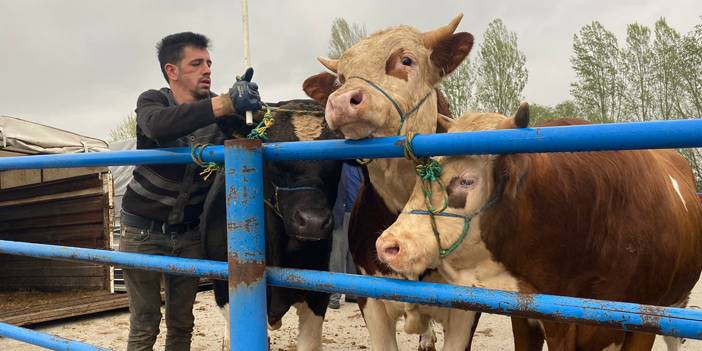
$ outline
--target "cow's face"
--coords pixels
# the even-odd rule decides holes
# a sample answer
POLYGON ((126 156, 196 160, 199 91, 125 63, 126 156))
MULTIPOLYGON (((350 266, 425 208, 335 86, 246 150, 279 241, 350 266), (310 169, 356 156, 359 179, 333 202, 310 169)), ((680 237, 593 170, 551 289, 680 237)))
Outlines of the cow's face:
POLYGON ((333 230, 332 208, 336 199, 336 193, 340 171, 340 161, 280 161, 278 162, 270 162, 267 167, 271 187, 269 192, 271 204, 275 206, 283 221, 286 235, 304 241, 313 241, 329 239, 333 230))
MULTIPOLYGON (((439 215, 435 217, 442 249, 446 249, 459 240, 464 231, 465 225, 469 227, 465 240, 457 250, 465 249, 480 243, 479 225, 480 213, 492 199, 495 187, 493 167, 495 156, 463 156, 437 157, 442 169, 441 179, 446 186, 446 194, 448 201, 448 206, 444 213, 450 215, 439 215)), ((413 194, 395 223, 382 233, 375 243, 379 259, 396 271, 411 277, 416 277, 429 269, 438 267, 440 262, 439 243, 432 228, 430 216, 425 213, 412 213, 413 210, 427 210, 421 182, 417 182, 413 194)), ((513 119, 494 113, 465 115, 454 123, 448 132, 487 130, 508 127, 513 119)), ((438 209, 443 206, 444 197, 437 185, 433 183, 431 200, 433 208, 438 209)))
POLYGON ((325 117, 330 128, 341 131, 346 138, 359 139, 374 136, 388 136, 397 134, 400 129, 401 121, 398 109, 406 114, 416 107, 417 111, 407 117, 403 127, 422 132, 435 132, 436 126, 437 98, 433 88, 443 77, 453 71, 465 59, 473 44, 473 36, 468 33, 454 33, 463 15, 459 15, 446 26, 430 32, 422 33, 411 27, 401 26, 381 31, 362 40, 350 48, 337 60, 319 58, 322 64, 337 75, 335 79, 331 74, 313 76, 305 82, 305 91, 316 100, 326 104, 325 117))
MULTIPOLYGON (((278 161, 266 163, 266 196, 272 209, 276 211, 282 220, 286 236, 300 240, 315 241, 329 239, 333 230, 332 209, 335 203, 341 168, 341 162, 334 160, 322 161, 278 161)), ((275 122, 276 128, 271 130, 270 139, 278 141, 306 141, 339 138, 338 134, 334 133, 327 127, 322 114, 290 113, 279 112, 276 116, 275 122)), ((306 108, 297 106, 281 106, 290 109, 306 108)))

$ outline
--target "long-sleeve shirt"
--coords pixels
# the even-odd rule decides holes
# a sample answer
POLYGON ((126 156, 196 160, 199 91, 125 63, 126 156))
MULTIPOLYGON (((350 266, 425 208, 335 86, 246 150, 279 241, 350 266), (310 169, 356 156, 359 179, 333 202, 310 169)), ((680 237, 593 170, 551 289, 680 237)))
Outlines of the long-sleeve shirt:
MULTIPOLYGON (((137 149, 146 149, 191 146, 198 144, 222 144, 225 139, 230 138, 235 129, 246 128, 240 119, 227 117, 215 119, 211 104, 211 97, 190 103, 176 105, 169 88, 158 90, 148 90, 139 96, 136 109, 137 129, 137 149)), ((193 222, 199 218, 205 197, 211 185, 211 181, 205 181, 199 174, 198 166, 194 164, 175 164, 171 165, 141 165, 134 168, 133 180, 129 183, 123 199, 123 210, 140 216, 173 224, 193 222)))

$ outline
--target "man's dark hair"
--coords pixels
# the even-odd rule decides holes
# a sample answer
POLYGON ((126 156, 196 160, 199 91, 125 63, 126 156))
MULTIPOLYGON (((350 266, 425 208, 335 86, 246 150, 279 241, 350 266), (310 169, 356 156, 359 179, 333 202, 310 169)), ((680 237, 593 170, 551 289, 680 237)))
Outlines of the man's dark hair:
POLYGON ((210 42, 209 38, 201 34, 190 32, 183 32, 169 35, 163 38, 157 45, 158 58, 161 70, 166 81, 169 82, 165 69, 165 64, 178 64, 181 60, 183 56, 183 51, 186 46, 192 46, 199 49, 208 49, 210 42))

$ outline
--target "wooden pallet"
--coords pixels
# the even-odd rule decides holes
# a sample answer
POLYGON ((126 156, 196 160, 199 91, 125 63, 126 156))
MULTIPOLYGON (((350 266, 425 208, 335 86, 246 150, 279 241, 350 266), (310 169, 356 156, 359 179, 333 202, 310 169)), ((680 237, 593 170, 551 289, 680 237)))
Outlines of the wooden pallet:
POLYGON ((84 315, 113 310, 127 308, 128 304, 127 294, 111 294, 105 291, 93 291, 91 292, 77 292, 69 294, 65 293, 26 293, 18 292, 11 295, 10 303, 0 303, 0 321, 19 326, 27 325, 84 315))

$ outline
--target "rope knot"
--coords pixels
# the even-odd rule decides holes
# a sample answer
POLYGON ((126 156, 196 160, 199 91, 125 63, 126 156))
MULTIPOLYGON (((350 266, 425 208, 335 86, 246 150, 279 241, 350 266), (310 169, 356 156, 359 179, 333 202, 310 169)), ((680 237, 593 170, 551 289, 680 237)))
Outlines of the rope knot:
POLYGON ((436 160, 432 159, 425 159, 423 163, 416 165, 416 171, 419 177, 424 181, 428 181, 432 182, 436 181, 440 177, 442 170, 441 166, 436 160))
POLYGON ((266 132, 269 127, 273 125, 274 121, 272 116, 270 107, 266 104, 266 111, 262 120, 249 134, 247 137, 249 139, 257 139, 267 141, 268 139, 266 132))

